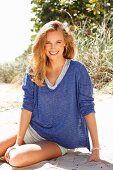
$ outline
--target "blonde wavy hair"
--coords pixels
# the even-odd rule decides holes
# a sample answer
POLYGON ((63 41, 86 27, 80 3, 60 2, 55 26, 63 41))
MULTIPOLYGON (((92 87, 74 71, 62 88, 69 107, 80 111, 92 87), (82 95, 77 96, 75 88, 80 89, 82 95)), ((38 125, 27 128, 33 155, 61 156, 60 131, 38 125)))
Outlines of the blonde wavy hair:
POLYGON ((46 66, 49 61, 47 60, 49 60, 45 53, 45 46, 46 36, 47 32, 59 30, 61 30, 63 33, 65 44, 64 50, 63 54, 64 58, 69 59, 73 59, 75 54, 75 47, 76 47, 74 39, 72 34, 68 31, 67 31, 62 23, 58 21, 50 21, 43 26, 38 33, 34 43, 32 47, 32 58, 30 62, 30 66, 29 73, 31 75, 32 79, 32 81, 36 83, 38 86, 42 86, 44 85, 44 81, 46 73, 46 66))

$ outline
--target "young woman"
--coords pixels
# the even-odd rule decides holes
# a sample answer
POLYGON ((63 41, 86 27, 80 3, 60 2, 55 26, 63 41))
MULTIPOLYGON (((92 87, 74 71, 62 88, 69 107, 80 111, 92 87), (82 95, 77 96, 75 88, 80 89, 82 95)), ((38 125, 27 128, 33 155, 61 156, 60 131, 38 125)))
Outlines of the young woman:
POLYGON ((32 59, 29 68, 28 68, 23 81, 23 88, 24 94, 20 121, 19 125, 19 129, 17 134, 13 135, 5 140, 0 142, 0 156, 4 155, 5 159, 10 165, 18 167, 26 166, 42 161, 47 160, 58 157, 67 153, 68 149, 72 149, 76 148, 85 147, 90 150, 90 146, 89 142, 88 131, 89 130, 92 141, 92 146, 91 155, 88 161, 96 161, 100 160, 99 151, 100 148, 98 138, 93 99, 92 94, 92 87, 91 80, 86 69, 84 65, 77 61, 73 60, 75 55, 76 47, 75 42, 72 35, 66 30, 61 22, 57 21, 51 21, 43 26, 40 31, 39 31, 32 49, 32 59))

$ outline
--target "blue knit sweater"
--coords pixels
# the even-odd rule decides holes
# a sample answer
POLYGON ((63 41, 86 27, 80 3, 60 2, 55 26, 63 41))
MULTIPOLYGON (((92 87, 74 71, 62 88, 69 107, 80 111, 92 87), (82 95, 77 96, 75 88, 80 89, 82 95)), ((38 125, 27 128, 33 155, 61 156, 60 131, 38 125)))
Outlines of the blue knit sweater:
POLYGON ((50 89, 46 84, 42 87, 37 86, 36 84, 31 81, 30 75, 26 73, 23 82, 23 89, 24 91, 22 108, 32 112, 32 116, 30 124, 35 131, 41 136, 48 140, 55 142, 64 147, 69 148, 74 148, 85 147, 90 149, 89 139, 88 132, 84 116, 90 114, 88 113, 94 112, 94 106, 92 94, 92 85, 91 80, 87 71, 84 65, 77 61, 71 60, 70 65, 65 75, 61 81, 58 85, 54 90, 50 89))

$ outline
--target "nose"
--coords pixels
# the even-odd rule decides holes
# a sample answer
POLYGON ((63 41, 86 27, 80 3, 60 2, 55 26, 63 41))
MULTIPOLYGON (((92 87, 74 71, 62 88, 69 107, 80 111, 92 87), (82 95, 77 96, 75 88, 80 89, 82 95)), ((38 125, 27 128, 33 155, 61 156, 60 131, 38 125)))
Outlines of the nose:
POLYGON ((54 43, 52 43, 51 46, 52 49, 55 49, 56 48, 56 44, 54 43))

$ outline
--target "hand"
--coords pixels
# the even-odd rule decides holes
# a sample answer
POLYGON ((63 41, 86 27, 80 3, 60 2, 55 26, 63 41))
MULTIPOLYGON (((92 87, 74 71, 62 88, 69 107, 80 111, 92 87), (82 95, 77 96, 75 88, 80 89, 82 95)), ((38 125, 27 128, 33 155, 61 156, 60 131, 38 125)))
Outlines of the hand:
POLYGON ((92 152, 88 161, 89 162, 93 161, 98 162, 105 163, 103 164, 108 164, 110 163, 106 161, 101 159, 100 158, 99 150, 92 150, 92 152))
POLYGON ((8 148, 6 152, 4 157, 7 162, 9 162, 10 156, 10 151, 17 148, 17 147, 20 145, 17 144, 13 145, 13 146, 8 148))
POLYGON ((92 150, 92 152, 88 161, 88 162, 95 161, 100 161, 100 157, 99 150, 92 150))

